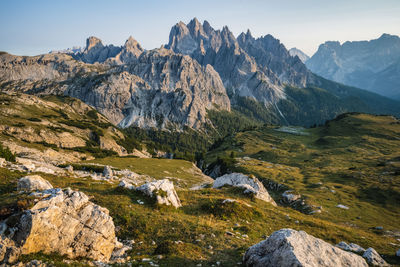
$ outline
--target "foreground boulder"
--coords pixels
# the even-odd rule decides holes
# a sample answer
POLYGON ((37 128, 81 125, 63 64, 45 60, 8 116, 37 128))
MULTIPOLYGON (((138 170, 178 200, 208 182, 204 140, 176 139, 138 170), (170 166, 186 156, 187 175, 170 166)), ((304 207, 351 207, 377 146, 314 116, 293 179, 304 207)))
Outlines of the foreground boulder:
POLYGON ((29 175, 31 176, 26 176, 19 179, 17 185, 17 190, 20 191, 31 192, 36 191, 40 191, 50 189, 54 188, 53 187, 49 182, 38 175, 29 175))
POLYGON ((141 186, 136 188, 136 190, 140 191, 147 195, 148 196, 153 197, 155 196, 158 204, 172 205, 173 206, 177 208, 182 206, 179 198, 174 188, 174 186, 172 182, 167 179, 162 179, 164 180, 159 180, 151 182, 149 182, 141 186))
POLYGON ((367 261, 370 265, 375 266, 389 266, 386 262, 379 254, 376 250, 372 248, 369 248, 364 252, 363 256, 367 261))
POLYGON ((263 185, 258 179, 254 177, 252 178, 243 174, 239 173, 233 173, 229 174, 226 174, 218 178, 214 181, 213 188, 220 188, 227 185, 242 188, 244 189, 244 193, 249 193, 254 194, 255 197, 264 201, 269 202, 275 206, 277 206, 275 202, 271 197, 268 192, 263 185))
POLYGON ((40 252, 47 253, 56 253, 61 255, 65 255, 71 258, 83 257, 101 261, 108 261, 115 246, 115 232, 113 220, 108 214, 108 210, 92 203, 84 193, 68 189, 64 190, 58 189, 52 189, 41 192, 43 198, 30 209, 11 216, 1 223, 0 228, 0 262, 12 262, 17 259, 20 254, 27 254, 40 252))
POLYGON ((335 246, 338 247, 346 251, 347 251, 359 254, 363 254, 366 250, 360 246, 356 244, 352 243, 348 244, 346 242, 342 241, 335 246))
POLYGON ((368 266, 367 262, 360 256, 353 253, 347 252, 335 247, 324 241, 307 234, 306 232, 289 229, 282 229, 275 232, 267 239, 249 248, 246 252, 243 259, 246 266, 258 267, 271 266, 308 266, 324 266, 328 267, 335 266, 351 266, 356 267, 360 266, 364 267, 368 266))
POLYGON ((294 193, 293 190, 288 190, 283 193, 282 192, 282 197, 284 201, 284 202, 289 203, 289 204, 294 202, 300 199, 301 199, 301 195, 299 194, 294 193))

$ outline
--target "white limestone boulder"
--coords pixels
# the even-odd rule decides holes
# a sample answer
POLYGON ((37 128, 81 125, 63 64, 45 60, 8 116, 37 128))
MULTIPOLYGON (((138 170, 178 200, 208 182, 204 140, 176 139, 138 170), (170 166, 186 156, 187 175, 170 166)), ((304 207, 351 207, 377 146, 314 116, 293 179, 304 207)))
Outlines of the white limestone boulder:
POLYGON ((28 159, 18 157, 17 156, 16 161, 18 165, 19 163, 22 168, 23 169, 27 171, 34 171, 34 170, 36 167, 34 163, 32 163, 32 161, 28 159))
POLYGON ((147 195, 151 197, 156 197, 157 203, 160 204, 171 205, 177 208, 182 206, 179 198, 174 188, 173 184, 170 180, 166 179, 162 179, 164 180, 159 180, 151 182, 149 182, 140 186, 135 189, 139 191, 140 191, 147 195))
POLYGON ((244 189, 244 193, 249 193, 253 194, 257 198, 270 203, 275 206, 277 205, 263 185, 258 179, 254 177, 250 177, 240 173, 233 173, 229 174, 226 174, 217 178, 213 184, 213 188, 220 188, 224 186, 232 186, 242 188, 244 189))
POLYGON ((54 188, 53 187, 49 182, 38 175, 29 175, 31 176, 26 176, 19 179, 17 185, 17 190, 20 191, 31 192, 36 191, 40 191, 50 189, 54 188))
POLYGON ((105 177, 109 179, 112 179, 114 175, 114 173, 111 167, 109 166, 104 166, 103 175, 105 177))
POLYGON ((243 261, 246 266, 258 267, 271 266, 325 267, 337 266, 368 267, 367 263, 362 257, 350 252, 347 252, 332 245, 320 239, 314 237, 303 231, 298 231, 290 229, 282 229, 275 232, 267 239, 249 248, 244 255, 243 261))
POLYGON ((370 265, 375 266, 390 266, 386 262, 379 254, 376 250, 372 248, 368 248, 364 253, 363 256, 370 265))
MULTIPOLYGON (((10 253, 14 250, 16 254, 26 254, 42 252, 46 254, 55 253, 66 256, 70 258, 78 258, 82 257, 102 261, 108 261, 115 247, 115 229, 113 221, 109 214, 108 210, 89 201, 88 196, 81 192, 68 189, 64 190, 58 189, 51 189, 41 192, 44 198, 40 200, 30 209, 7 218, 0 226, 0 261, 10 262, 10 253), (2 247, 5 248, 2 254, 2 247)), ((12 259, 18 258, 14 255, 12 259)))
POLYGON ((300 199, 301 199, 301 195, 299 194, 294 193, 294 191, 292 190, 288 190, 283 193, 282 192, 282 197, 285 202, 288 203, 292 203, 300 199))

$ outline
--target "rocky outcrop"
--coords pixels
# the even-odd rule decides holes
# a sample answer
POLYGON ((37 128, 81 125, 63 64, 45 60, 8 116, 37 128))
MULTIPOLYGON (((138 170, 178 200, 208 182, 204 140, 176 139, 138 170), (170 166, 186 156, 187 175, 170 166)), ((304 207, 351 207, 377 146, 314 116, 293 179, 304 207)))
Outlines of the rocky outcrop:
POLYGON ((108 150, 116 152, 119 156, 124 156, 128 154, 127 150, 122 146, 118 145, 116 141, 112 138, 110 138, 100 137, 100 143, 99 145, 100 149, 108 150))
POLYGON ((171 205, 177 208, 182 206, 181 202, 174 188, 174 186, 172 182, 167 179, 162 179, 164 180, 159 180, 152 182, 150 182, 136 188, 136 190, 143 192, 146 195, 150 197, 155 197, 158 204, 163 205, 163 204, 167 205, 171 205))
POLYGON ((20 191, 31 192, 36 191, 40 191, 50 189, 54 188, 53 187, 49 182, 38 175, 29 175, 31 176, 26 176, 19 179, 17 185, 17 190, 20 191))
POLYGON ((79 53, 73 54, 73 57, 86 63, 93 63, 97 62, 101 63, 112 57, 115 57, 119 52, 120 54, 121 49, 120 47, 116 47, 112 45, 104 46, 99 38, 92 36, 86 40, 86 47, 82 53, 79 53))
POLYGON ((367 262, 360 256, 353 253, 347 252, 335 247, 324 241, 310 235, 303 231, 298 231, 290 229, 282 229, 275 232, 267 239, 249 248, 244 255, 243 261, 246 266, 258 267, 269 266, 305 266, 309 267, 313 266, 317 267, 324 266, 329 267, 333 266, 364 267, 368 266, 367 262))
POLYGON ((127 40, 123 46, 118 47, 111 45, 104 46, 99 38, 92 36, 87 39, 86 44, 86 48, 81 52, 74 52, 70 54, 76 59, 82 61, 86 63, 105 63, 114 65, 115 64, 122 64, 131 63, 135 61, 140 55, 144 50, 136 40, 131 36, 127 40))
POLYGON ((119 182, 118 186, 123 188, 126 189, 131 190, 135 189, 135 186, 128 181, 124 179, 122 179, 120 183, 119 182))
POLYGON ((156 50, 148 51, 141 53, 134 63, 121 66, 118 72, 108 73, 101 76, 101 80, 93 86, 93 79, 89 79, 79 84, 72 84, 64 93, 71 96, 76 97, 94 106, 103 114, 114 123, 122 127, 127 127, 133 125, 141 127, 157 127, 164 128, 171 124, 179 127, 186 125, 195 128, 201 128, 207 120, 207 110, 213 109, 224 110, 230 110, 230 102, 223 84, 219 76, 211 66, 202 66, 188 56, 178 55, 169 50, 161 48, 156 50))
POLYGON ((294 190, 286 190, 282 195, 283 200, 285 203, 289 203, 289 204, 294 202, 300 199, 301 199, 301 195, 300 194, 296 194, 296 193, 292 191, 294 190))
POLYGON ((312 74, 301 61, 298 57, 293 57, 280 41, 269 34, 256 39, 251 34, 249 30, 247 33, 242 33, 237 37, 241 48, 249 55, 254 58, 260 69, 264 70, 264 73, 272 72, 277 78, 278 76, 280 82, 294 86, 300 87, 304 87, 313 82, 313 76, 312 74))
POLYGON ((222 31, 213 29, 210 24, 206 21, 202 24, 195 18, 186 25, 182 22, 177 23, 171 30, 167 47, 178 53, 189 55, 204 66, 211 65, 219 74, 228 92, 234 96, 250 97, 266 104, 272 104, 285 97, 282 85, 278 77, 267 67, 260 68, 254 58, 249 55, 241 46, 227 26, 223 27, 222 31))
POLYGON ((233 173, 229 174, 226 174, 218 178, 214 181, 213 188, 220 188, 224 186, 231 186, 243 188, 245 193, 253 194, 257 198, 270 203, 275 206, 277 206, 275 202, 271 197, 268 192, 263 185, 258 179, 254 177, 250 178, 250 177, 240 173, 233 173))
POLYGON ((389 266, 386 261, 382 258, 376 250, 372 248, 369 248, 364 252, 363 256, 370 265, 375 266, 389 266))
POLYGON ((207 120, 207 110, 213 109, 222 110, 230 110, 230 102, 223 84, 217 72, 210 66, 202 66, 190 57, 176 54, 169 50, 161 48, 162 49, 145 52, 141 54, 136 64, 127 66, 126 70, 130 73, 140 76, 142 80, 138 83, 136 92, 133 93, 127 106, 124 111, 127 116, 118 124, 124 128, 132 124, 142 127, 165 127, 169 124, 187 125, 193 128, 199 129, 207 120))
POLYGON ((114 173, 111 167, 112 166, 105 165, 107 166, 104 166, 103 172, 103 176, 107 178, 108 179, 112 179, 114 175, 114 173))
POLYGON ((130 36, 122 48, 120 53, 115 56, 114 58, 110 58, 109 61, 110 62, 115 64, 119 64, 134 63, 144 50, 138 42, 131 36, 130 36))
POLYGON ((3 87, 2 89, 12 90, 10 91, 19 90, 30 90, 36 87, 36 90, 40 88, 39 81, 45 81, 47 86, 52 85, 52 81, 56 80, 57 82, 64 81, 74 76, 78 73, 82 74, 90 71, 89 68, 73 59, 72 56, 64 54, 47 54, 38 56, 30 57, 16 56, 5 53, 0 55, 0 81, 8 81, 11 87, 3 87), (13 81, 17 82, 18 86, 12 84, 13 81))
POLYGON ((64 190, 58 189, 51 189, 35 195, 41 198, 32 208, 21 213, 13 215, 1 223, 0 230, 1 237, 0 246, 0 261, 11 262, 17 258, 19 254, 27 254, 40 252, 47 253, 56 253, 73 258, 83 257, 103 261, 108 261, 115 246, 115 237, 114 224, 112 219, 108 214, 108 210, 89 201, 89 197, 81 192, 68 189, 64 190))

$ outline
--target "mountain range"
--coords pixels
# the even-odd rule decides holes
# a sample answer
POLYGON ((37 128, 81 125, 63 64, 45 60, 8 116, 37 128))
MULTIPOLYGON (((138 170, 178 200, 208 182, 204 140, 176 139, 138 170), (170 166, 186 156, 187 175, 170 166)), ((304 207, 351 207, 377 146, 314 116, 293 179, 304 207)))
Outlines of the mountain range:
POLYGON ((394 35, 384 34, 377 39, 366 41, 362 41, 346 42, 342 44, 338 42, 330 41, 320 45, 318 50, 310 59, 306 61, 306 66, 313 72, 325 78, 349 85, 365 89, 391 98, 400 99, 400 38, 394 35))
POLYGON ((376 94, 330 81, 318 76, 311 72, 297 55, 292 56, 282 43, 271 35, 254 38, 249 30, 236 38, 226 25, 220 30, 215 30, 206 20, 202 24, 195 18, 187 24, 180 22, 173 26, 170 32, 168 44, 154 50, 145 50, 133 37, 129 37, 124 46, 103 45, 101 40, 95 37, 88 37, 85 49, 74 49, 31 57, 15 56, 3 52, 0 56, 0 91, 17 91, 39 95, 57 94, 75 97, 94 107, 116 125, 123 127, 136 126, 144 128, 173 129, 182 129, 186 127, 201 130, 214 127, 209 115, 209 111, 224 112, 233 111, 252 120, 266 123, 300 125, 308 126, 322 123, 344 112, 353 111, 400 115, 400 103, 376 94))
POLYGON ((86 45, 35 56, 16 56, 0 51, 0 266, 304 266, 400 266, 400 105, 398 101, 368 91, 329 80, 310 71, 304 63, 306 57, 296 49, 289 50, 277 39, 270 35, 254 38, 249 30, 235 37, 227 26, 216 30, 208 22, 194 19, 187 24, 180 22, 172 27, 168 42, 159 48, 147 51, 131 36, 122 46, 106 45, 94 35, 86 39, 86 45))

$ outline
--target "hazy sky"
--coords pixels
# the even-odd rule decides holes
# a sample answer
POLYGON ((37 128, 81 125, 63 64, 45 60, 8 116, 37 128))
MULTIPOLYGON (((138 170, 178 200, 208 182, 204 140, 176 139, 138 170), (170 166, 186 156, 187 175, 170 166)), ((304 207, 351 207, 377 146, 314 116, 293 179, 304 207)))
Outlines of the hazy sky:
POLYGON ((155 48, 168 42, 170 28, 180 20, 187 23, 195 16, 201 21, 206 20, 216 29, 221 28, 226 24, 236 37, 240 32, 250 29, 254 37, 258 37, 269 33, 281 40, 287 48, 296 47, 311 55, 317 50, 318 45, 328 40, 337 40, 342 42, 348 40, 367 40, 377 38, 383 33, 400 35, 400 0, 266 0, 192 0, 144 0, 140 1, 116 0, 110 1, 96 0, 0 0, 0 50, 19 55, 34 55, 75 46, 84 46, 87 37, 93 35, 102 39, 104 44, 122 45, 130 34, 147 49, 155 48))

